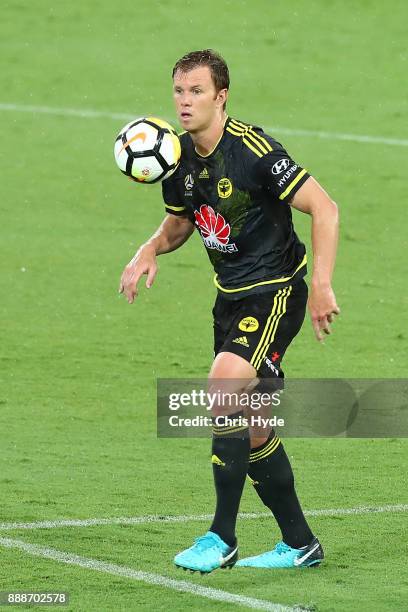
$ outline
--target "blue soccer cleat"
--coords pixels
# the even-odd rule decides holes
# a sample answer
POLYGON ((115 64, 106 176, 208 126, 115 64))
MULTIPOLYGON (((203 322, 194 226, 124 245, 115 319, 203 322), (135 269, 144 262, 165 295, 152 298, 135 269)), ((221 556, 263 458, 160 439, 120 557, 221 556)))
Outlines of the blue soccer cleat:
POLYGON ((236 567, 249 567, 269 569, 276 568, 274 569, 305 567, 316 566, 321 563, 324 557, 323 550, 320 543, 316 537, 308 546, 298 549, 289 546, 283 542, 279 542, 273 550, 256 556, 244 558, 236 563, 236 567))
POLYGON ((208 530, 206 534, 196 539, 194 544, 189 548, 177 554, 174 559, 175 566, 194 571, 199 571, 202 573, 208 573, 216 569, 229 567, 230 568, 236 563, 238 556, 238 546, 231 547, 224 542, 218 535, 208 530))

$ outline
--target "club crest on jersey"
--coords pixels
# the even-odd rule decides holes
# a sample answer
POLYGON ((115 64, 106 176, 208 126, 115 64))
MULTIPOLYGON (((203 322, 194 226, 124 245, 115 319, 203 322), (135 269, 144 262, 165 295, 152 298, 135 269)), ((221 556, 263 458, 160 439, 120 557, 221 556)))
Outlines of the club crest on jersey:
POLYGON ((224 218, 220 213, 216 213, 212 207, 207 205, 200 205, 200 211, 194 212, 197 225, 204 243, 207 248, 214 249, 226 253, 238 252, 237 246, 233 243, 229 243, 229 239, 231 228, 224 218))
POLYGON ((219 197, 224 199, 230 197, 230 196, 232 192, 232 185, 231 181, 227 178, 221 178, 218 182, 217 187, 218 195, 219 197))
POLYGON ((250 316, 247 316, 241 320, 238 325, 239 329, 242 331, 250 332, 254 332, 259 328, 259 324, 258 320, 254 317, 250 316))

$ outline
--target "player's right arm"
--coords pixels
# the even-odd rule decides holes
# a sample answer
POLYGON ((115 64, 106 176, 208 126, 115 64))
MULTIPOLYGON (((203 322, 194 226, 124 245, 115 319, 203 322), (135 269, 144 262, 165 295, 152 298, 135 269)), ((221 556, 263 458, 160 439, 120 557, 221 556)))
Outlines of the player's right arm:
POLYGON ((137 286, 141 276, 147 275, 146 283, 146 287, 150 288, 153 282, 157 272, 157 256, 163 254, 176 250, 186 242, 193 232, 194 226, 190 219, 184 216, 176 216, 172 214, 168 214, 158 229, 148 241, 141 246, 125 268, 121 277, 119 289, 119 293, 123 293, 126 297, 129 303, 133 303, 134 299, 138 294, 137 286))

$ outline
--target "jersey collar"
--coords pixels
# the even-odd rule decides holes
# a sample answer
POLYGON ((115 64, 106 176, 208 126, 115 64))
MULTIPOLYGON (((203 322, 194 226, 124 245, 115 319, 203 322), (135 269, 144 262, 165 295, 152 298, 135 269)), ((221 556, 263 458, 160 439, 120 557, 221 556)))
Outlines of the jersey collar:
POLYGON ((199 158, 206 159, 213 155, 217 149, 223 138, 225 134, 225 130, 230 121, 230 117, 227 115, 224 123, 223 130, 220 137, 211 151, 206 155, 202 155, 194 148, 195 153, 199 158))

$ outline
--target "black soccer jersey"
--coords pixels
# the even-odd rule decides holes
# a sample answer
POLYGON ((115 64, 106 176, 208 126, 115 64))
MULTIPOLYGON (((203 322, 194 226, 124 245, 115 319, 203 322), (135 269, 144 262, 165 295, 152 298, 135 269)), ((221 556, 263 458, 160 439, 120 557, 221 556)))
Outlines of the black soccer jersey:
POLYGON ((303 277, 306 272, 306 260, 305 247, 299 240, 293 228, 291 209, 288 202, 309 177, 308 173, 292 160, 281 144, 264 133, 262 129, 228 118, 225 124, 223 134, 215 149, 207 156, 201 156, 195 150, 190 133, 181 134, 182 157, 179 167, 173 175, 161 184, 167 213, 189 217, 199 231, 216 274, 214 280, 216 287, 226 298, 239 299, 247 295, 281 288, 303 277))

